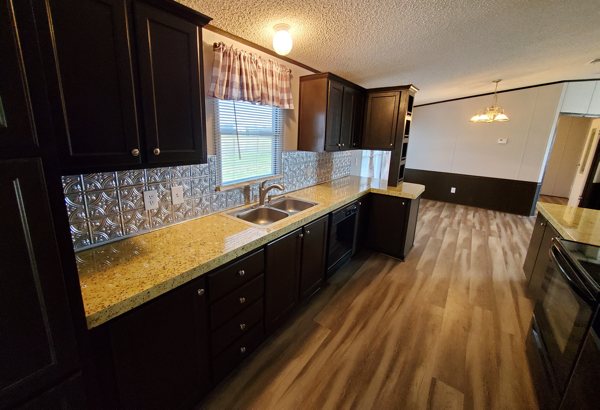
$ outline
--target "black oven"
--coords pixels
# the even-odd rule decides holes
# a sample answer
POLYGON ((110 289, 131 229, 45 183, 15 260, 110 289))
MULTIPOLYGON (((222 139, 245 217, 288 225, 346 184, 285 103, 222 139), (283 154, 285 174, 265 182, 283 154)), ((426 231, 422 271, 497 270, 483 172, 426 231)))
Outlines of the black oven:
POLYGON ((349 260, 352 255, 356 245, 356 241, 358 214, 358 204, 355 202, 334 212, 333 213, 330 222, 327 265, 327 277, 331 276, 339 267, 349 260))
POLYGON ((600 262, 600 248, 555 238, 549 252, 550 259, 542 285, 541 297, 536 302, 530 333, 527 342, 528 355, 541 408, 557 408, 564 393, 597 307, 598 285, 600 262))

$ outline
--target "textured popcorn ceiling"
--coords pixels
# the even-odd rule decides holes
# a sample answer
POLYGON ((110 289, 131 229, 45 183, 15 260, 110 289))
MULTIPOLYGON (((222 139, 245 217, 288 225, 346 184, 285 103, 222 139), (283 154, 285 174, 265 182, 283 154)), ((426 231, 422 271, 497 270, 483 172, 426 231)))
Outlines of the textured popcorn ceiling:
POLYGON ((386 86, 413 83, 421 89, 417 97, 419 103, 489 92, 493 89, 492 80, 502 78, 501 88, 511 88, 566 79, 600 78, 600 64, 590 65, 589 61, 600 56, 600 0, 345 0, 177 0, 213 18, 213 25, 263 46, 271 48, 273 25, 282 22, 290 24, 295 45, 289 57, 322 71, 330 71, 366 87, 386 86))

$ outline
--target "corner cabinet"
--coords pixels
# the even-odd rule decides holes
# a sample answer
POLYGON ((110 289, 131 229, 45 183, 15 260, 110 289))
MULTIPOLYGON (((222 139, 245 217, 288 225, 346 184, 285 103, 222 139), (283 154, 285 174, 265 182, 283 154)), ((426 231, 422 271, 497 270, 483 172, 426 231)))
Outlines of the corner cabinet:
POLYGON ((300 97, 298 150, 321 152, 325 150, 329 152, 359 148, 361 128, 364 89, 329 73, 325 73, 300 77, 300 97))
POLYGON ((138 166, 142 164, 206 162, 202 61, 201 50, 201 27, 210 21, 208 17, 173 2, 151 2, 119 0, 48 0, 43 7, 38 1, 38 19, 41 23, 40 35, 59 150, 61 166, 65 172, 94 171, 138 166))

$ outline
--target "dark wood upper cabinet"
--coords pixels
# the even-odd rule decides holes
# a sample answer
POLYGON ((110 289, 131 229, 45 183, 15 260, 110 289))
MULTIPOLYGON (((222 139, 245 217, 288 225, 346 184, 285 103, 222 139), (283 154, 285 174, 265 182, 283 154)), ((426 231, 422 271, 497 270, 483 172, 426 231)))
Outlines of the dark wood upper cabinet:
POLYGON ((2 212, 0 223, 0 257, 2 261, 0 295, 0 323, 1 329, 0 350, 0 408, 10 407, 14 403, 48 387, 75 370, 79 364, 79 358, 58 248, 40 160, 35 159, 0 161, 0 208, 2 212))
POLYGON ((144 3, 135 2, 135 17, 141 92, 147 156, 148 162, 155 163, 196 162, 207 162, 205 137, 203 79, 200 26, 185 19, 144 3))
POLYGON ((16 155, 31 156, 37 147, 37 140, 32 109, 30 99, 28 83, 26 78, 18 26, 15 16, 13 0, 5 0, 0 3, 0 55, 2 59, 0 66, 0 152, 3 157, 16 155))
POLYGON ((304 298, 309 296, 319 288, 323 281, 325 276, 327 235, 328 221, 329 216, 327 215, 307 225, 303 228, 302 253, 300 280, 300 297, 304 298))
POLYGON ((172 2, 155 2, 162 7, 156 8, 141 2, 132 3, 127 0, 47 0, 45 10, 47 37, 42 42, 46 63, 49 92, 63 171, 94 171, 138 166, 143 163, 163 163, 200 162, 206 160, 203 100, 202 64, 199 47, 201 35, 200 27, 208 22, 208 18, 172 2))
POLYGON ((205 282, 205 278, 199 278, 152 301, 106 325, 110 336, 115 379, 117 386, 118 408, 191 408, 210 387, 210 371, 208 349, 208 303, 205 282))
POLYGON ((398 112, 401 93, 398 91, 368 91, 366 99, 366 106, 365 119, 362 140, 362 148, 366 149, 381 150, 391 150, 394 148, 396 136, 396 130, 398 122, 398 112))
POLYGON ((265 325, 267 332, 271 332, 278 327, 297 304, 299 297, 299 264, 301 252, 302 235, 302 229, 298 229, 266 245, 265 282, 265 325))
POLYGON ((297 149, 316 152, 345 150, 353 148, 353 141, 357 139, 356 134, 360 134, 360 125, 361 127, 363 89, 330 73, 325 73, 300 77, 300 86, 299 136, 297 149))

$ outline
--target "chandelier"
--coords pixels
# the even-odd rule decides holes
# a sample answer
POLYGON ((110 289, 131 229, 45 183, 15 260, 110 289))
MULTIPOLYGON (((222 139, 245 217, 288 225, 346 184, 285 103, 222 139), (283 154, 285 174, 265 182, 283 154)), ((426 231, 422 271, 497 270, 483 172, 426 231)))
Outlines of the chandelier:
POLYGON ((493 104, 485 109, 485 111, 478 113, 472 117, 471 116, 470 122, 479 123, 504 122, 509 121, 508 116, 504 113, 504 109, 497 105, 498 96, 497 95, 498 83, 502 80, 494 80, 495 87, 493 104))

